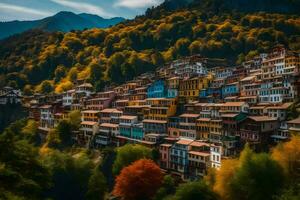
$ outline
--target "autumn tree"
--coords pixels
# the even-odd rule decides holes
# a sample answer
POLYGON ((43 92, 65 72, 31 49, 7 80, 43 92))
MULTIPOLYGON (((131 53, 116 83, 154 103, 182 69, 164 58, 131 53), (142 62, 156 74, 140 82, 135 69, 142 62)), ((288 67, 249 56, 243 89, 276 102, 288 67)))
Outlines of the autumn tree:
POLYGON ((123 168, 129 165, 135 161, 140 159, 147 158, 152 158, 152 153, 151 149, 148 148, 140 145, 136 145, 128 144, 127 145, 117 148, 116 152, 117 152, 116 158, 113 165, 113 172, 115 175, 119 174, 119 173, 122 169, 123 168))
POLYGON ((160 168, 152 160, 143 159, 136 161, 127 167, 123 168, 120 174, 116 179, 116 183, 113 190, 113 195, 120 197, 125 200, 151 199, 155 194, 158 189, 161 185, 163 176, 160 168))
POLYGON ((248 200, 273 199, 279 193, 282 188, 284 184, 284 178, 283 174, 282 169, 276 161, 272 159, 269 155, 264 153, 259 154, 253 153, 247 144, 245 148, 242 152, 239 160, 229 160, 224 162, 220 170, 216 172, 216 181, 214 189, 223 199, 243 199, 248 200))
POLYGON ((59 82, 64 76, 65 78, 66 72, 66 70, 64 66, 63 65, 59 65, 55 70, 54 74, 55 78, 54 77, 55 82, 59 82))
POLYGON ((53 92, 54 89, 52 83, 50 81, 46 80, 42 82, 40 86, 40 92, 44 94, 45 94, 53 92))
POLYGON ((283 194, 281 199, 284 199, 284 196, 291 196, 300 197, 300 161, 299 163, 300 157, 300 136, 293 136, 290 141, 282 144, 279 144, 273 149, 272 153, 272 157, 280 164, 283 169, 287 179, 287 187, 283 194))
POLYGON ((30 142, 36 144, 40 141, 40 138, 38 132, 38 123, 36 121, 32 120, 28 120, 26 126, 22 128, 22 132, 24 136, 25 140, 26 139, 30 142))

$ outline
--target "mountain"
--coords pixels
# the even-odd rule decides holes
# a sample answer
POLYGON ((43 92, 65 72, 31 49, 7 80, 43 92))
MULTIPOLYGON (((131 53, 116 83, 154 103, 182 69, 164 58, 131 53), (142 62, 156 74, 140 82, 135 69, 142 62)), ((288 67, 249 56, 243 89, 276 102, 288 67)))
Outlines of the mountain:
POLYGON ((114 25, 124 21, 126 19, 119 17, 109 19, 105 19, 96 15, 88 14, 84 13, 80 14, 75 14, 71 12, 67 12, 63 11, 56 14, 56 15, 39 20, 31 21, 18 21, 4 22, 0 22, 0 39, 2 39, 12 35, 26 31, 30 29, 39 29, 47 31, 60 31, 67 32, 73 30, 80 30, 92 28, 106 28, 114 25))
MULTIPOLYGON (((225 59, 233 66, 262 53, 267 51, 278 43, 282 44, 294 51, 300 51, 300 14, 295 10, 299 10, 299 0, 276 0, 272 1, 244 0, 168 0, 157 7, 148 9, 145 14, 106 29, 90 29, 65 33, 59 32, 48 32, 41 30, 32 30, 0 41, 0 86, 7 85, 19 87, 29 94, 34 91, 45 92, 42 88, 47 88, 47 92, 52 91, 60 92, 71 88, 76 79, 84 79, 94 85, 96 90, 103 88, 103 86, 115 83, 122 83, 142 73, 153 70, 157 67, 178 58, 195 54, 199 54, 204 57, 225 59)), ((51 19, 47 27, 51 27, 51 19)))

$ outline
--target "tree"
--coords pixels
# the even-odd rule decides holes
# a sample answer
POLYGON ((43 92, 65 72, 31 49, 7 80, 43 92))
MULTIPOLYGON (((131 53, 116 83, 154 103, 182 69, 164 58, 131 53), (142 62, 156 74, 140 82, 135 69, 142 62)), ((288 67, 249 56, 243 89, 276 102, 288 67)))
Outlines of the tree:
POLYGON ((42 82, 40 86, 40 92, 44 94, 46 94, 50 93, 54 90, 53 86, 51 82, 47 80, 46 80, 42 82))
POLYGON ((192 200, 196 199, 207 200, 216 200, 218 199, 216 193, 214 193, 204 181, 200 181, 198 182, 190 182, 182 184, 178 187, 175 194, 172 199, 175 200, 192 200))
POLYGON ((31 144, 26 141, 27 140, 20 139, 20 133, 23 127, 16 127, 25 123, 19 123, 9 127, 0 135, 0 197, 2 200, 2 195, 10 197, 9 199, 17 198, 19 196, 25 199, 42 199, 42 195, 45 190, 50 187, 50 174, 47 167, 44 166, 39 157, 38 149, 31 144))
POLYGON ((282 167, 291 185, 295 185, 300 184, 300 161, 299 163, 300 157, 300 136, 292 136, 291 140, 288 142, 281 144, 277 145, 273 150, 272 152, 272 156, 282 167))
POLYGON ((189 50, 190 40, 186 38, 182 38, 178 40, 177 41, 175 45, 176 50, 178 55, 182 56, 186 56, 189 55, 190 51, 189 50))
POLYGON ((280 191, 284 183, 284 178, 283 174, 282 169, 276 161, 272 159, 269 155, 264 153, 254 154, 247 144, 245 148, 242 152, 239 160, 229 160, 223 163, 221 169, 216 172, 216 183, 213 189, 220 195, 222 199, 231 199, 235 200, 240 199, 250 200, 273 199, 280 191))
POLYGON ((152 153, 151 149, 148 148, 140 145, 136 145, 128 144, 126 145, 118 148, 116 158, 113 165, 113 172, 115 175, 119 174, 119 173, 122 169, 123 168, 129 165, 135 161, 140 159, 147 158, 152 158, 152 153))
POLYGON ((69 120, 68 120, 70 123, 72 127, 72 129, 77 130, 79 129, 81 121, 81 112, 78 110, 74 110, 72 111, 68 114, 69 120))
POLYGON ((49 147, 53 147, 61 149, 71 145, 72 143, 72 138, 71 140, 72 132, 72 125, 69 121, 65 120, 63 120, 59 122, 59 124, 53 129, 52 129, 48 135, 47 141, 49 147))
POLYGON ((51 150, 44 154, 43 153, 41 158, 43 162, 51 172, 53 185, 45 192, 47 198, 52 199, 67 199, 82 200, 86 199, 89 183, 94 166, 93 162, 89 158, 86 152, 81 151, 74 155, 71 155, 67 153, 56 150, 51 150))
POLYGON ((92 62, 92 64, 91 62, 89 66, 90 70, 90 77, 93 84, 95 85, 96 82, 102 79, 103 75, 103 67, 99 64, 95 62, 92 62))
POLYGON ((88 186, 88 190, 86 196, 87 199, 90 200, 103 200, 107 189, 105 178, 101 171, 100 171, 98 167, 97 167, 93 170, 92 174, 89 179, 88 186))
POLYGON ((176 183, 174 179, 171 175, 165 175, 162 182, 162 185, 157 192, 154 198, 154 200, 159 200, 163 199, 168 196, 174 194, 176 190, 176 183))
POLYGON ((64 76, 65 78, 66 73, 66 70, 64 66, 62 65, 58 65, 56 69, 55 70, 54 74, 55 78, 55 82, 59 82, 64 76))
POLYGON ((22 133, 23 133, 25 138, 30 142, 36 144, 39 142, 38 125, 36 121, 32 120, 28 120, 26 126, 22 129, 22 133))
POLYGON ((129 166, 124 168, 116 179, 116 183, 113 192, 114 195, 123 198, 124 200, 151 199, 155 194, 158 189, 161 185, 163 176, 160 168, 152 160, 142 159, 133 163, 129 166))
POLYGON ((77 69, 73 67, 73 69, 72 67, 68 73, 69 80, 74 83, 75 82, 76 82, 78 77, 78 73, 77 69))

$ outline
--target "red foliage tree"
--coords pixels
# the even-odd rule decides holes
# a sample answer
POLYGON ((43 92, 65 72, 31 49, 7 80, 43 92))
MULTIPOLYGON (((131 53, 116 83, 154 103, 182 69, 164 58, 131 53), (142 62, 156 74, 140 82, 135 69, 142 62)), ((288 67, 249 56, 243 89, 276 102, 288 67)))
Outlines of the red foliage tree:
POLYGON ((154 196, 156 192, 160 187, 162 183, 163 174, 161 170, 152 160, 146 159, 142 159, 137 161, 136 161, 127 167, 123 168, 119 176, 117 176, 116 181, 113 192, 114 195, 120 197, 125 200, 149 199, 150 199, 154 196))

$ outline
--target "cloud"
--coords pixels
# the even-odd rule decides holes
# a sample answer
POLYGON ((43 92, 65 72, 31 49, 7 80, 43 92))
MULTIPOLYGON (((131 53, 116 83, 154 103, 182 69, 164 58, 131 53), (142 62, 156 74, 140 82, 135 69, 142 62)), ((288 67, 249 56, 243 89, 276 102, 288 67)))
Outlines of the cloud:
POLYGON ((26 17, 23 18, 27 18, 30 19, 34 17, 46 17, 53 14, 53 13, 46 11, 43 10, 30 8, 22 6, 19 6, 11 4, 4 3, 0 3, 0 11, 3 12, 9 13, 13 12, 17 12, 17 14, 21 14, 30 15, 26 17))
POLYGON ((144 8, 158 5, 164 1, 162 0, 119 0, 113 5, 116 7, 123 7, 133 9, 144 8))
POLYGON ((49 0, 60 5, 62 5, 76 10, 80 12, 90 13, 92 14, 96 14, 102 17, 114 17, 114 15, 105 11, 104 9, 98 6, 93 5, 88 3, 76 2, 68 0, 49 0))

